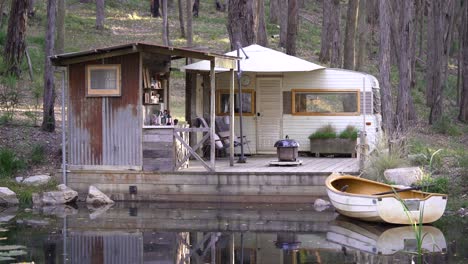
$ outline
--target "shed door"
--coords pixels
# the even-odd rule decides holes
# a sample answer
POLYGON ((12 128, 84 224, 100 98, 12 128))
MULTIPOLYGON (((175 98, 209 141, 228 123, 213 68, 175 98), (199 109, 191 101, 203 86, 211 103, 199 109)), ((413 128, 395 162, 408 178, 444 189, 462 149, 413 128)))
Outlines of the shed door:
POLYGON ((281 98, 282 78, 258 78, 257 81, 257 132, 257 153, 273 153, 277 151, 274 147, 274 143, 281 138, 282 114, 282 102, 281 98))

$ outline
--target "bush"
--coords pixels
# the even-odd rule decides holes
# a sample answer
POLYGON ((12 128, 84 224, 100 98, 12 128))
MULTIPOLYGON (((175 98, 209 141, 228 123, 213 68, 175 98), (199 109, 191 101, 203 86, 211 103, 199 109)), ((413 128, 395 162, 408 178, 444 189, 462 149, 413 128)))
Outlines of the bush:
POLYGON ((14 152, 12 150, 4 148, 0 148, 0 177, 4 178, 5 177, 9 177, 13 176, 16 172, 23 168, 24 168, 24 162, 18 158, 14 152))
POLYGON ((33 146, 30 156, 31 162, 36 165, 41 163, 44 161, 45 157, 45 148, 43 145, 37 144, 33 146))
POLYGON ((354 126, 350 125, 348 125, 345 130, 344 130, 339 134, 339 138, 348 139, 356 140, 358 136, 358 131, 354 126))
POLYGON ((438 134, 443 134, 451 136, 457 136, 461 134, 460 130, 459 130, 447 116, 443 116, 440 120, 436 121, 432 126, 435 132, 440 133, 438 134))
POLYGON ((427 175, 429 176, 422 177, 424 178, 416 183, 416 185, 422 187, 422 191, 436 193, 441 193, 446 194, 448 193, 449 179, 446 177, 439 177, 435 178, 431 176, 427 175))
POLYGON ((336 131, 334 127, 331 125, 329 124, 320 128, 314 133, 309 136, 309 139, 321 139, 336 138, 336 131))

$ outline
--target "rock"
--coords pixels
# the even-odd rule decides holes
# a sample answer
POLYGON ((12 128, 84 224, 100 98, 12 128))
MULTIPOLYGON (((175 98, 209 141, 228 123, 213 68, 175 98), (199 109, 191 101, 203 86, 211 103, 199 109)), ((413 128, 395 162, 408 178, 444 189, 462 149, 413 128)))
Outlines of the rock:
POLYGON ((422 170, 418 167, 408 167, 406 168, 401 168, 391 169, 385 170, 384 175, 387 181, 397 185, 402 185, 409 186, 414 183, 422 179, 423 178, 423 174, 422 170))
POLYGON ((50 181, 51 177, 52 176, 46 175, 36 175, 34 176, 29 177, 25 179, 24 179, 22 183, 29 185, 39 186, 40 185, 46 184, 50 181))
POLYGON ((462 208, 461 208, 456 212, 462 217, 464 217, 468 215, 468 209, 462 208))
POLYGON ((58 204, 54 205, 50 205, 44 206, 40 208, 41 213, 45 215, 51 215, 63 218, 70 215, 75 215, 78 213, 78 209, 72 206, 64 204, 58 204))
POLYGON ((15 218, 18 210, 18 207, 14 206, 12 207, 8 207, 3 209, 0 213, 0 223, 8 222, 14 218, 15 218))
POLYGON ((57 185, 57 187, 58 191, 54 191, 46 192, 39 194, 34 193, 32 197, 33 203, 34 204, 45 204, 50 205, 65 204, 70 203, 76 201, 77 197, 78 197, 78 193, 70 188, 63 184, 59 184, 61 185, 57 185))
POLYGON ((99 205, 88 204, 87 207, 90 212, 89 217, 89 218, 93 220, 99 217, 107 212, 110 208, 114 206, 113 204, 99 205))
POLYGON ((15 192, 6 187, 0 187, 0 204, 14 205, 19 204, 19 201, 17 197, 15 192))
POLYGON ((314 207, 316 211, 322 211, 328 208, 331 204, 331 203, 322 199, 316 199, 314 202, 314 207))
POLYGON ((24 179, 24 177, 16 177, 15 179, 17 183, 21 183, 24 179))
POLYGON ((112 204, 115 202, 111 200, 111 199, 94 186, 90 185, 92 186, 89 186, 89 190, 88 195, 86 199, 86 203, 89 204, 97 205, 112 204))

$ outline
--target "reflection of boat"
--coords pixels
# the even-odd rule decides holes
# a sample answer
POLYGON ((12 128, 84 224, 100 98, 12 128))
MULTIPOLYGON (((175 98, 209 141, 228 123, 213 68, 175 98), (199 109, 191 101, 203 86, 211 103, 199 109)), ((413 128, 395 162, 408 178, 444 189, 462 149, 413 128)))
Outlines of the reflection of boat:
MULTIPOLYGON (((362 222, 348 220, 336 220, 330 225, 330 229, 327 233, 327 240, 348 247, 369 253, 383 255, 391 255, 400 251, 413 252, 417 252, 417 242, 415 238, 415 234, 412 226, 402 226, 398 227, 384 226, 362 222)), ((422 226, 423 241, 422 242, 422 249, 426 252, 446 252, 447 246, 444 235, 438 228, 431 226, 422 226)))
POLYGON ((362 220, 385 222, 395 224, 410 224, 415 222, 430 223, 436 221, 443 215, 447 201, 447 195, 417 191, 411 188, 405 189, 397 189, 393 190, 392 186, 385 184, 349 175, 341 175, 337 176, 332 174, 327 178, 326 183, 327 193, 332 203, 338 212, 349 217, 358 218, 362 220), (405 212, 402 202, 405 203, 408 210, 405 212), (408 219, 411 218, 411 223, 408 219))

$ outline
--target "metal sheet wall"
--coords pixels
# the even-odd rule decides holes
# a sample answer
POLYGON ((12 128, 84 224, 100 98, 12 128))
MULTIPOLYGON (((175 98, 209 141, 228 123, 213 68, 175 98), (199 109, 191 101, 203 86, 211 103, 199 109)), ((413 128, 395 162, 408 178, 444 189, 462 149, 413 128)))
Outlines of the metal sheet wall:
POLYGON ((92 263, 114 264, 143 263, 143 238, 142 233, 125 233, 121 232, 96 234, 86 233, 71 233, 69 239, 68 255, 71 263, 81 264, 92 263))
POLYGON ((139 72, 140 58, 138 53, 135 53, 101 60, 75 64, 69 67, 69 135, 68 141, 69 147, 69 165, 105 165, 142 166, 142 152, 141 148, 142 128, 141 110, 139 106, 139 72), (86 87, 85 68, 86 64, 121 64, 121 96, 115 97, 86 97, 86 87))

